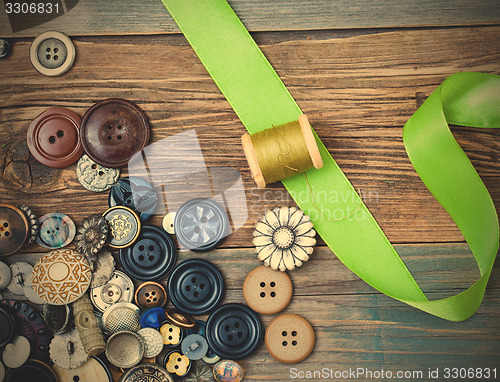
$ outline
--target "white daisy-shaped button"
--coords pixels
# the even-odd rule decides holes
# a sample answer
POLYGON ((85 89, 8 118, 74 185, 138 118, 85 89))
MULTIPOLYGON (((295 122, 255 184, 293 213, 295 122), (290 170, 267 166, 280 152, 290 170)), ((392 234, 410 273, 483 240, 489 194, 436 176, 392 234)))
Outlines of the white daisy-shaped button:
POLYGON ((260 221, 256 224, 253 242, 255 246, 255 251, 259 259, 263 261, 266 266, 270 266, 274 270, 278 270, 282 271, 295 269, 295 267, 300 267, 304 262, 308 260, 313 251, 313 248, 316 243, 315 237, 316 233, 310 220, 309 216, 305 215, 301 210, 295 207, 278 207, 274 209, 267 211, 260 221))

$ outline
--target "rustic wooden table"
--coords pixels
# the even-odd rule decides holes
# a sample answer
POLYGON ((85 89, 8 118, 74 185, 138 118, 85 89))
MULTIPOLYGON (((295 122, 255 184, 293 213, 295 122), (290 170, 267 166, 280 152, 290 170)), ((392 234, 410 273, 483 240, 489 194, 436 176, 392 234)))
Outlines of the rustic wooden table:
MULTIPOLYGON (((407 157, 402 140, 402 126, 422 102, 448 75, 466 70, 500 74, 500 3, 495 0, 424 0, 352 1, 314 0, 271 1, 237 0, 230 2, 292 94, 335 159, 355 187, 430 299, 452 295, 468 287, 478 276, 478 270, 458 228, 421 182, 407 157)), ((253 186, 239 140, 245 129, 159 1, 66 0, 65 6, 76 5, 66 14, 42 25, 12 33, 2 4, 0 8, 0 37, 13 37, 14 49, 10 58, 0 60, 0 203, 30 205, 38 215, 56 211, 68 214, 78 225, 85 216, 107 209, 107 193, 97 194, 83 189, 75 177, 75 165, 60 170, 47 168, 37 163, 26 149, 26 131, 31 120, 50 106, 64 106, 82 115, 93 103, 112 96, 132 100, 147 112, 152 128, 151 143, 195 127, 207 166, 231 166, 241 171, 248 201, 248 220, 244 226, 225 240, 219 250, 200 255, 216 263, 222 270, 228 285, 225 302, 243 302, 242 283, 247 273, 259 264, 251 245, 253 226, 266 209, 294 203, 279 183, 260 191, 253 186), (34 36, 54 28, 72 36, 78 56, 70 72, 52 79, 38 74, 29 61, 29 47, 34 36)), ((317 341, 313 354, 300 364, 288 366, 274 362, 264 347, 243 362, 247 380, 291 380, 297 371, 368 369, 373 371, 423 371, 421 380, 428 380, 428 370, 440 369, 439 381, 444 379, 444 368, 494 367, 500 375, 500 270, 497 262, 480 309, 471 319, 458 323, 444 321, 393 300, 371 288, 350 272, 321 241, 307 264, 291 273, 296 292, 286 311, 303 315, 315 326, 317 341)), ((454 127, 453 134, 472 162, 492 196, 498 210, 500 206, 500 130, 454 127)), ((4 262, 27 261, 33 265, 46 250, 32 244, 4 262)), ((161 225, 162 216, 156 214, 151 223, 161 225)), ((181 259, 193 257, 193 253, 181 252, 181 259)), ((266 326, 274 316, 262 316, 266 326)), ((4 291, 3 298, 14 297, 4 291)), ((418 380, 418 374, 407 379, 418 380)))

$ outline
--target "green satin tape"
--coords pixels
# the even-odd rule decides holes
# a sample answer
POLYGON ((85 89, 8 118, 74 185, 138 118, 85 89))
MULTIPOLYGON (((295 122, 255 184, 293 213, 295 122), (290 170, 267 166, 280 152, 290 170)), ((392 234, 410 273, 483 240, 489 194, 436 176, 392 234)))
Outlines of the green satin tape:
MULTIPOLYGON (((453 321, 461 321, 473 315, 480 305, 499 245, 499 229, 498 218, 490 195, 468 159, 451 134, 448 124, 496 128, 500 127, 500 76, 481 73, 460 73, 451 76, 440 85, 408 121, 403 130, 404 144, 415 169, 427 187, 455 221, 468 243, 477 262, 481 275, 478 281, 464 292, 449 298, 429 301, 395 250, 346 177, 317 136, 316 138, 324 164, 323 168, 285 179, 283 183, 302 210, 311 217, 317 231, 341 261, 366 282, 385 294, 436 316, 453 321), (335 219, 343 214, 356 210, 363 219, 335 219), (333 192, 343 196, 333 200, 326 196, 333 192)), ((297 120, 301 111, 280 79, 236 15, 225 0, 162 0, 210 74, 232 106, 247 129, 252 134, 274 126, 297 120)))

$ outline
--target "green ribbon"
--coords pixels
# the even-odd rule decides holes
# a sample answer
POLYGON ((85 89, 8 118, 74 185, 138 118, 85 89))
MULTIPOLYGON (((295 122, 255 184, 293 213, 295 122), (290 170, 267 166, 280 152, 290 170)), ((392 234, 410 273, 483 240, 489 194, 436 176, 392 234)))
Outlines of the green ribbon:
MULTIPOLYGON (((460 321, 472 316, 480 305, 499 245, 499 225, 494 205, 488 192, 469 160, 451 134, 448 124, 496 128, 500 127, 500 76, 481 73, 459 73, 449 77, 436 89, 404 126, 403 135, 406 149, 415 169, 427 187, 455 221, 465 238, 477 262, 481 276, 476 283, 463 292, 450 298, 429 301, 351 184, 318 137, 316 138, 324 164, 323 168, 285 179, 283 183, 301 209, 311 217, 317 231, 341 261, 367 283, 389 296, 444 319, 460 321), (332 192, 339 197, 331 199, 332 192)), ((208 71, 247 129, 252 134, 274 126, 297 120, 302 113, 293 98, 236 15, 225 0, 162 0, 208 71)))

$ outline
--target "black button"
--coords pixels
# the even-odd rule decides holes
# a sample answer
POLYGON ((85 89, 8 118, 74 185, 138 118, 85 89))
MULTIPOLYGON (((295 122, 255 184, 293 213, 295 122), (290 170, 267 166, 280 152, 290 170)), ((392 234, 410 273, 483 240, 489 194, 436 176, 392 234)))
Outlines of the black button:
POLYGON ((0 39, 0 58, 5 58, 9 56, 12 50, 12 46, 9 40, 4 39, 0 39))
POLYGON ((117 205, 128 207, 135 211, 140 217, 141 221, 146 221, 154 212, 158 203, 158 196, 155 190, 149 182, 142 178, 138 177, 126 177, 121 179, 111 188, 108 201, 110 207, 117 205))
POLYGON ((14 319, 10 313, 4 308, 0 307, 0 348, 2 348, 6 345, 10 343, 14 336, 15 332, 15 323, 14 319))
POLYGON ((179 264, 172 273, 168 281, 168 294, 174 306, 178 309, 192 315, 202 315, 210 313, 223 300, 224 282, 222 275, 217 267, 209 261, 202 259, 188 259, 179 264))
POLYGON ((206 326, 207 341, 214 352, 223 358, 237 360, 245 358, 258 349, 262 342, 264 331, 259 315, 252 310, 247 305, 233 303, 223 305, 211 314, 207 321, 206 326))
POLYGON ((176 261, 177 255, 176 248, 173 241, 167 233, 162 229, 155 226, 148 225, 143 227, 138 239, 132 246, 120 249, 119 254, 121 263, 125 271, 132 277, 139 280, 158 280, 168 275, 171 271, 176 261))
POLYGON ((194 251, 208 251, 216 247, 224 237, 230 233, 229 219, 225 210, 216 202, 211 199, 192 199, 181 206, 175 215, 174 228, 179 243, 183 246, 194 251))
POLYGON ((28 359, 21 367, 14 369, 9 369, 5 377, 4 382, 24 382, 28 381, 47 382, 57 382, 58 380, 53 370, 46 364, 35 359, 28 359))

